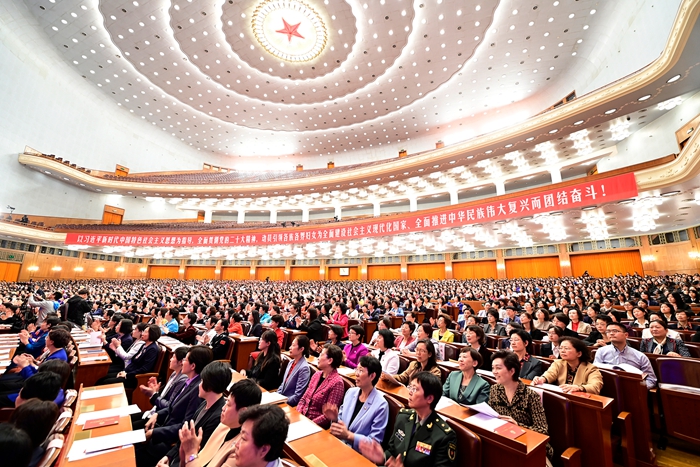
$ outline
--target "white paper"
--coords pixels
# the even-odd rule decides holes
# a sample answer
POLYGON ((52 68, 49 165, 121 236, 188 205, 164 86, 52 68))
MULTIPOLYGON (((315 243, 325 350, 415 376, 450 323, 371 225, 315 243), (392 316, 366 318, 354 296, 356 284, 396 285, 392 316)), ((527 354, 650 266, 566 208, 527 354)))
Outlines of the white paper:
POLYGON ((96 348, 100 349, 102 348, 102 344, 89 344, 85 343, 87 344, 81 344, 77 347, 82 350, 83 349, 87 349, 96 348))
POLYGON ((480 413, 466 418, 465 421, 491 431, 494 431, 501 426, 507 423, 506 421, 498 418, 494 418, 482 413, 480 413))
POLYGON ((270 404, 278 404, 285 403, 288 399, 287 397, 276 392, 262 392, 262 398, 260 403, 261 405, 270 404))
POLYGON ((466 405, 466 407, 493 418, 499 417, 499 414, 485 402, 471 405, 466 405))
POLYGON ((8 366, 12 363, 11 362, 10 360, 2 360, 4 361, 0 361, 0 366, 8 366))
POLYGON ((105 361, 110 360, 109 356, 95 356, 83 357, 81 356, 80 360, 81 362, 100 361, 105 361))
POLYGON ((457 403, 448 397, 442 395, 437 405, 435 410, 439 410, 453 405, 457 405, 457 403))
POLYGON ((346 367, 339 367, 337 370, 339 374, 343 375, 344 376, 351 376, 355 374, 355 369, 346 367))
POLYGON ((145 442, 145 431, 142 429, 135 431, 130 431, 86 439, 82 440, 74 441, 68 454, 68 460, 73 461, 83 459, 97 453, 103 453, 108 450, 128 445, 132 445, 141 442, 145 442))
POLYGON ((135 403, 126 407, 121 407, 92 412, 84 413, 80 414, 76 422, 76 425, 84 425, 87 421, 116 416, 124 417, 141 411, 135 403))
POLYGON ((672 384, 668 383, 659 383, 659 388, 662 389, 672 390, 690 393, 695 394, 700 394, 700 388, 693 387, 689 386, 672 384))
POLYGON ((310 420, 306 419, 303 419, 299 421, 289 425, 288 434, 286 442, 291 442, 296 440, 310 435, 321 431, 323 429, 310 420))
POLYGON ((122 386, 115 387, 85 391, 82 392, 81 396, 81 400, 86 400, 110 396, 118 395, 122 394, 124 390, 122 386))
POLYGON ((394 376, 388 373, 384 372, 382 372, 383 377, 384 377, 391 383, 395 385, 400 385, 405 386, 394 378, 394 376))
POLYGON ((489 376, 493 378, 495 378, 493 372, 486 370, 481 369, 477 369, 476 372, 477 374, 482 375, 489 376))
POLYGON ((542 383, 544 384, 537 385, 535 386, 545 389, 556 392, 558 392, 562 393, 563 391, 559 386, 546 383, 542 383))

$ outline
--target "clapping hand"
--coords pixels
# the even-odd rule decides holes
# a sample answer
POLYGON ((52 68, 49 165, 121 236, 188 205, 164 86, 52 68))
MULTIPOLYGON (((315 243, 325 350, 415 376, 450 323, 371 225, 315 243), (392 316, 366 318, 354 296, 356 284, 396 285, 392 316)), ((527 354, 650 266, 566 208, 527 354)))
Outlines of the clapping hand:
POLYGON ((191 455, 196 454, 199 452, 203 436, 203 431, 201 427, 197 433, 194 421, 190 420, 189 422, 185 422, 183 426, 179 431, 179 436, 181 444, 180 449, 180 459, 186 459, 191 455))
POLYGON ((329 403, 325 403, 322 408, 323 414, 326 418, 332 422, 338 421, 338 414, 339 414, 337 405, 329 403))
POLYGON ((385 461, 384 451, 379 443, 372 439, 364 438, 360 443, 359 447, 361 454, 371 461, 378 465, 384 463, 385 461))

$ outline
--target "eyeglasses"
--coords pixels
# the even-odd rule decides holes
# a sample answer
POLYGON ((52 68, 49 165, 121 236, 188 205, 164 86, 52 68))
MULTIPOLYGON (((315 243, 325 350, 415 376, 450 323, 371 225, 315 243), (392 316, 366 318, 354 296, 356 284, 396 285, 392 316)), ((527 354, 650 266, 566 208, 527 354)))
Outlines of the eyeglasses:
POLYGON ((419 388, 417 386, 413 385, 409 385, 407 388, 409 394, 412 394, 416 392, 419 388))
POLYGON ((613 329, 611 330, 606 330, 606 334, 610 335, 611 334, 615 334, 623 332, 623 331, 617 329, 613 329))

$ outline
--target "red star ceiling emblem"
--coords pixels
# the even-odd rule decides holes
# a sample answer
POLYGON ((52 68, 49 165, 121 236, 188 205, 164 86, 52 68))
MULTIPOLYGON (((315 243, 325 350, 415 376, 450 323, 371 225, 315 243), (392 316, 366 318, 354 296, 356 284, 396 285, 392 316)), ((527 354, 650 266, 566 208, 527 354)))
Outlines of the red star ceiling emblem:
POLYGON ((295 36, 304 39, 304 38, 300 33, 299 35, 298 29, 301 23, 294 25, 290 25, 283 18, 284 28, 276 31, 277 33, 286 34, 288 37, 288 41, 291 42, 292 36, 295 36))

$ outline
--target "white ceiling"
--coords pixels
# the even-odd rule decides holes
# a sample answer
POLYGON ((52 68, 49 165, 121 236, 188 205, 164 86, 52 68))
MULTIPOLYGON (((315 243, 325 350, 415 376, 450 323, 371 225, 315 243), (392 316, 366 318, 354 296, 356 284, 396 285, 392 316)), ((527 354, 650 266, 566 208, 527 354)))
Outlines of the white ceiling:
MULTIPOLYGON (((324 22, 328 41, 318 58, 298 64, 273 57, 256 41, 251 26, 253 13, 262 0, 143 0, 139 1, 23 0, 51 40, 77 71, 104 91, 118 105, 205 153, 251 156, 314 155, 340 160, 344 153, 366 153, 376 148, 405 145, 410 140, 433 134, 437 138, 460 127, 463 139, 521 120, 543 111, 573 90, 571 82, 581 84, 580 71, 600 54, 600 47, 616 43, 624 28, 610 28, 623 3, 630 6, 629 21, 634 20, 633 8, 677 9, 677 0, 654 5, 627 0, 604 2, 597 0, 558 1, 484 0, 477 2, 438 0, 307 1, 324 22)), ((617 62, 619 77, 634 71, 617 62)), ((298 30, 302 32, 310 26, 302 22, 298 30)), ((665 40, 664 32, 649 31, 665 40)))

